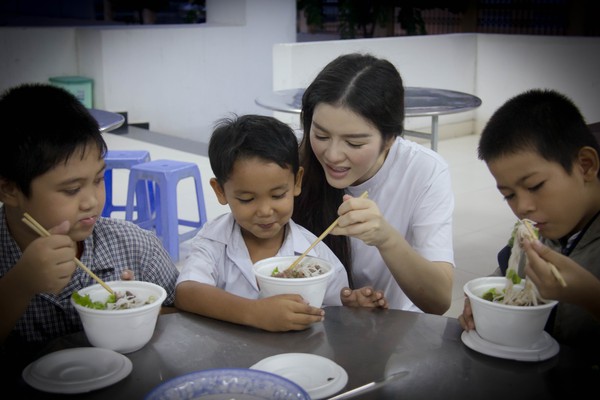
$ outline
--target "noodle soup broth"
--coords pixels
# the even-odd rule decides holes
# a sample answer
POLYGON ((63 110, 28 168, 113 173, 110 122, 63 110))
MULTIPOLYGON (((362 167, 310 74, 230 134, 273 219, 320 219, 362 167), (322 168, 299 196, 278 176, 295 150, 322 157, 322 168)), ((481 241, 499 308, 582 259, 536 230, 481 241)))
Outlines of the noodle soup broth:
POLYGON ((318 265, 323 273, 314 276, 296 278, 289 278, 272 276, 274 270, 283 271, 288 267, 296 260, 298 256, 284 256, 282 257, 273 257, 262 260, 256 263, 253 267, 260 291, 260 297, 262 298, 280 294, 299 294, 312 306, 317 307, 321 307, 330 277, 334 273, 331 264, 326 260, 310 256, 306 256, 301 262, 299 266, 318 265))
MULTIPOLYGON (((129 353, 137 350, 144 346, 152 337, 162 303, 166 298, 166 291, 160 286, 150 282, 138 281, 110 281, 106 283, 114 292, 121 292, 128 291, 143 299, 153 298, 152 302, 137 307, 126 309, 94 309, 77 304, 72 297, 71 302, 78 312, 82 322, 88 340, 92 346, 106 348, 123 353, 129 353)), ((78 291, 81 296, 89 295, 92 301, 105 302, 109 295, 108 291, 98 283, 78 291)))
MULTIPOLYGON (((546 322, 553 307, 558 303, 554 300, 534 306, 530 305, 521 306, 515 305, 509 305, 484 299, 482 295, 492 288, 500 292, 505 288, 507 279, 503 277, 482 277, 471 280, 464 285, 464 293, 469 297, 477 333, 487 341, 501 345, 520 348, 529 348, 541 338, 546 322)), ((523 290, 524 282, 514 285, 514 290, 523 290)))

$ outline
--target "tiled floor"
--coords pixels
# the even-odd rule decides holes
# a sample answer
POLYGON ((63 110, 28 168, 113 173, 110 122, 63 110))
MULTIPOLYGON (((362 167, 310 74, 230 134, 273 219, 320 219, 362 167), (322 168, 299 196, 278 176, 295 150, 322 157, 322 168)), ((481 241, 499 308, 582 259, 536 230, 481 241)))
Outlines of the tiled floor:
MULTIPOLYGON (((453 303, 446 316, 457 317, 462 311, 464 295, 462 289, 464 283, 473 278, 491 273, 497 267, 496 254, 504 246, 510 235, 515 218, 495 187, 495 183, 485 164, 476 158, 478 136, 473 135, 439 141, 439 152, 449 163, 451 171, 456 202, 454 222, 454 242, 456 266, 453 293, 453 303)), ((171 148, 168 141, 162 141, 161 145, 133 139, 128 135, 105 134, 109 149, 119 150, 132 149, 145 149, 150 151, 153 160, 164 158, 195 162, 200 166, 201 171, 211 170, 207 157, 201 155, 171 148)), ((204 194, 209 219, 229 210, 218 203, 208 182, 210 176, 202 174, 204 194)), ((182 193, 178 197, 183 200, 179 205, 181 214, 188 218, 195 213, 188 206, 194 204, 182 182, 182 193)), ((181 247, 182 257, 187 250, 185 241, 181 247)), ((124 193, 114 195, 124 197, 124 193)), ((115 182, 120 178, 115 176, 115 182)))
POLYGON ((472 135, 439 141, 439 153, 449 162, 455 196, 454 231, 454 244, 456 268, 454 276, 453 301, 450 310, 444 315, 456 317, 462 312, 464 297, 462 287, 469 279, 490 274, 497 268, 496 254, 508 241, 516 218, 496 188, 495 183, 484 162, 477 159, 477 145, 479 136, 472 135))

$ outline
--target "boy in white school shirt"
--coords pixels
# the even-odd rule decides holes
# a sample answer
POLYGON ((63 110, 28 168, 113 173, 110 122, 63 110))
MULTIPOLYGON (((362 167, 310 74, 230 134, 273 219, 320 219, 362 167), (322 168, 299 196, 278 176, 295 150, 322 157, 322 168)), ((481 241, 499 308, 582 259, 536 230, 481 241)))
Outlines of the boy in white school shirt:
MULTIPOLYGON (((297 294, 280 295, 259 299, 259 289, 251 266, 256 262, 272 256, 302 254, 317 237, 291 220, 295 196, 299 195, 304 170, 299 166, 298 143, 293 129, 273 117, 246 115, 232 119, 223 119, 218 123, 209 143, 209 157, 214 176, 210 183, 220 203, 229 205, 231 212, 208 221, 192 241, 190 254, 184 262, 177 283, 175 305, 183 310, 218 319, 271 331, 302 330, 323 319, 326 312, 322 309, 310 306, 297 294)), ((323 301, 324 306, 342 305, 341 290, 348 290, 348 279, 343 265, 322 241, 309 254, 328 260, 333 264, 334 271, 323 301)), ((353 290, 352 305, 387 308, 387 302, 382 293, 369 287, 353 290)))

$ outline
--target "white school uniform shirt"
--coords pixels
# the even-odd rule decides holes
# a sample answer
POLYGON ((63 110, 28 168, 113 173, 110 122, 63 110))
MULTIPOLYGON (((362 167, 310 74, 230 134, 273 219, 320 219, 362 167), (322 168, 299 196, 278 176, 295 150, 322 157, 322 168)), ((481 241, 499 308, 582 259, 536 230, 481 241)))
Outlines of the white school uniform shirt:
MULTIPOLYGON (((454 207, 454 199, 448 165, 439 154, 417 143, 398 137, 392 146, 386 159, 380 170, 371 179, 356 186, 348 187, 345 192, 356 198, 367 189, 369 198, 375 202, 386 221, 390 224, 405 238, 412 248, 427 260, 454 263, 452 232, 452 218, 454 207)), ((352 270, 355 287, 371 286, 375 289, 384 291, 390 308, 413 311, 421 311, 405 294, 394 279, 376 247, 367 245, 359 239, 351 238, 352 260, 352 270)))
MULTIPOLYGON (((191 247, 189 255, 184 261, 177 282, 194 281, 214 286, 241 297, 255 299, 259 298, 259 289, 254 274, 251 259, 241 233, 240 226, 235 221, 231 213, 227 213, 207 222, 191 241, 191 247)), ((342 288, 348 286, 347 274, 342 264, 330 249, 321 241, 307 254, 327 260, 333 265, 334 272, 329 281, 327 290, 323 302, 323 306, 341 305, 340 292, 342 288)), ((314 241, 317 237, 309 231, 290 220, 287 226, 284 241, 276 256, 301 255, 314 241)))

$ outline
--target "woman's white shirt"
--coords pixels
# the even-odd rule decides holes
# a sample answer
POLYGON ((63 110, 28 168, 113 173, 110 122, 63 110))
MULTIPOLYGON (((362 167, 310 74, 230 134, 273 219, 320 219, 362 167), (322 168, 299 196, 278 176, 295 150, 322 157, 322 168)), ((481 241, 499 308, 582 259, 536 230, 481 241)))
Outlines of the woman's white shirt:
MULTIPOLYGON (((363 183, 346 189, 346 193, 356 197, 366 190, 370 199, 376 203, 383 216, 407 241, 415 251, 428 260, 454 263, 452 232, 452 219, 454 208, 454 196, 452 191, 450 173, 446 161, 437 153, 419 144, 399 137, 392 146, 384 163, 375 176, 363 183)), ((351 238, 352 254, 352 269, 354 284, 357 288, 370 285, 379 290, 383 290, 391 308, 415 311, 420 311, 404 293, 394 279, 376 247, 367 245, 359 239, 351 238)))

